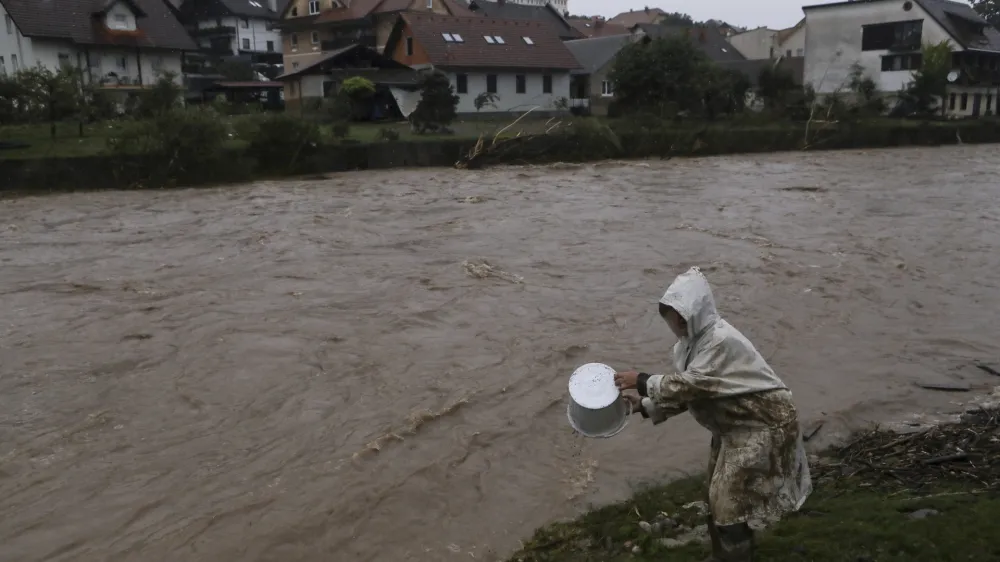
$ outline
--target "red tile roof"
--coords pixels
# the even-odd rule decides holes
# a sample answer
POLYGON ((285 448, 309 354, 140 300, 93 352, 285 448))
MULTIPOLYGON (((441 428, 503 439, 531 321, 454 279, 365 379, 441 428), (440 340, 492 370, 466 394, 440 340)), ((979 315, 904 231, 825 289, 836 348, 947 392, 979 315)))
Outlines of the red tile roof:
POLYGON ((574 57, 561 41, 556 30, 547 23, 523 20, 508 20, 493 18, 441 16, 411 12, 405 12, 401 17, 408 25, 417 43, 422 46, 434 66, 470 68, 474 67, 559 69, 572 70, 580 67, 574 57), (483 36, 501 36, 504 44, 489 44, 483 36), (459 34, 463 42, 449 42, 444 39, 443 34, 459 34), (524 40, 530 38, 531 44, 524 40))
POLYGON ((574 19, 569 21, 573 27, 582 33, 585 37, 600 37, 629 34, 629 29, 624 25, 593 19, 574 19))

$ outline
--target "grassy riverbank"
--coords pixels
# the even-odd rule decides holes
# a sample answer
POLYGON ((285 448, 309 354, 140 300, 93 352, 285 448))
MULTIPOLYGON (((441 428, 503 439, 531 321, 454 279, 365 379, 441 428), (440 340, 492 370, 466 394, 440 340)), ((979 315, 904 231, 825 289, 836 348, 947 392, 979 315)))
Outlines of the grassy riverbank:
MULTIPOLYGON (((859 436, 844 448, 832 450, 813 465, 815 491, 801 511, 757 534, 759 560, 770 562, 944 562, 1000 560, 1000 541, 996 537, 996 523, 1000 518, 1000 421, 996 410, 966 416, 960 423, 906 436, 876 430, 859 436)), ((674 548, 677 535, 698 536, 697 526, 702 523, 697 503, 704 495, 702 479, 692 478, 641 491, 628 501, 592 511, 572 522, 554 524, 539 530, 523 549, 509 558, 513 562, 597 562, 669 560, 673 562, 701 562, 709 553, 708 546, 698 541, 674 548), (654 522, 662 511, 679 527, 659 534, 644 531, 639 522, 654 522)))

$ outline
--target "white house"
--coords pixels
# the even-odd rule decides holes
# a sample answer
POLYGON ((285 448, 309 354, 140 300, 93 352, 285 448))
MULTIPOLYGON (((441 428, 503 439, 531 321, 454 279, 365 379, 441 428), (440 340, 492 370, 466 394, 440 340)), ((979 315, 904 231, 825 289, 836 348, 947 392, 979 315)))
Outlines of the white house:
POLYGON ((953 52, 954 71, 945 104, 947 113, 954 117, 976 116, 995 112, 1000 80, 1000 34, 966 4, 941 0, 871 0, 862 2, 843 2, 805 7, 805 57, 804 80, 820 94, 830 94, 843 89, 854 64, 859 64, 876 83, 879 91, 889 97, 906 88, 922 61, 921 46, 948 41, 953 52))
POLYGON ((39 65, 54 71, 67 65, 80 69, 84 81, 123 91, 134 90, 152 85, 162 72, 174 72, 180 84, 182 52, 194 48, 194 43, 163 0, 21 0, 0 0, 0 14, 4 20, 0 32, 0 73, 10 73, 39 65))
POLYGON ((204 50, 212 50, 218 54, 235 55, 260 55, 272 53, 278 58, 275 62, 280 63, 282 48, 281 33, 276 24, 289 0, 187 0, 182 3, 180 11, 185 21, 192 29, 199 47, 204 50))
POLYGON ((728 37, 728 41, 748 60, 755 60, 798 57, 803 57, 805 49, 805 30, 804 19, 794 26, 789 28, 778 30, 763 27, 734 34, 728 37))
POLYGON ((391 33, 384 53, 397 61, 417 69, 439 69, 449 76, 459 100, 457 112, 476 115, 475 99, 482 94, 493 94, 494 105, 483 109, 481 113, 510 112, 523 112, 533 108, 544 113, 560 109, 560 100, 570 100, 570 71, 579 68, 576 59, 560 39, 555 28, 543 22, 475 17, 459 17, 422 13, 403 13, 391 33))

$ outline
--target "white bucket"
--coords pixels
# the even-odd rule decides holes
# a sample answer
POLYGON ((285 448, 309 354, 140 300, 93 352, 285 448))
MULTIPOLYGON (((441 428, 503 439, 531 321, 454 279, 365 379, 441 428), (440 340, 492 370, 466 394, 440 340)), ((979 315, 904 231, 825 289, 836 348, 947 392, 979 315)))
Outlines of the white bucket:
POLYGON ((614 436, 626 427, 631 407, 614 384, 614 369, 606 365, 598 363, 590 363, 580 367, 571 375, 569 383, 570 400, 567 409, 567 415, 570 425, 579 433, 587 437, 598 438, 606 438, 614 436))

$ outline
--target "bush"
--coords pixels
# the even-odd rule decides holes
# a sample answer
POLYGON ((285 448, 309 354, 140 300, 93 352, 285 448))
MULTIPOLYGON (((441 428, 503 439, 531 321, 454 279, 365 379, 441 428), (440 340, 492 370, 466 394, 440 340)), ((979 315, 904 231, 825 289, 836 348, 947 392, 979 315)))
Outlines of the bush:
POLYGON ((339 91, 353 101, 360 101, 368 98, 375 94, 375 86, 373 82, 365 77, 357 76, 343 80, 339 91))
POLYGON ((350 132, 350 123, 346 121, 339 121, 331 124, 331 134, 335 139, 342 140, 348 137, 350 132))
POLYGON ((260 169, 271 172, 291 172, 302 158, 310 156, 318 152, 322 139, 319 126, 313 121, 298 118, 282 113, 277 113, 264 118, 255 137, 251 141, 247 151, 257 162, 260 169))
POLYGON ((137 111, 139 117, 148 118, 172 111, 180 105, 183 88, 176 82, 177 74, 170 72, 161 73, 152 87, 140 95, 137 111))
POLYGON ((379 139, 384 140, 389 142, 396 141, 400 138, 400 133, 396 130, 392 128, 386 127, 382 127, 379 132, 379 139))
POLYGON ((143 155, 149 156, 143 172, 144 180, 154 179, 163 180, 181 178, 191 178, 206 174, 211 175, 223 158, 224 144, 229 138, 228 127, 213 110, 200 108, 175 108, 158 114, 152 119, 128 123, 107 139, 108 147, 111 152, 120 156, 143 155))
POLYGON ((456 117, 456 110, 459 98, 454 91, 447 76, 440 72, 435 71, 426 74, 422 77, 420 85, 421 93, 421 98, 416 108, 410 116, 411 125, 416 132, 421 134, 431 131, 439 131, 446 128, 456 117))

